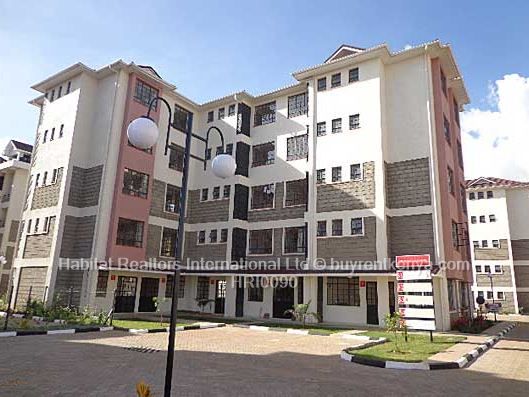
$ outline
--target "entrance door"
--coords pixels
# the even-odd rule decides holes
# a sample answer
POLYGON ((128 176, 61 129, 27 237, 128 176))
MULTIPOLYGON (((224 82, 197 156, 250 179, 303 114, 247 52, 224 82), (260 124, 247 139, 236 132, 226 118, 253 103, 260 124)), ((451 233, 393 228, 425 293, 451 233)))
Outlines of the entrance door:
POLYGON ((367 313, 367 324, 377 325, 379 324, 378 313, 378 303, 377 282, 366 282, 366 291, 367 313))
POLYGON ((155 300, 158 296, 159 282, 160 280, 157 278, 142 278, 141 284, 141 288, 138 312, 155 312, 156 310, 155 300))
POLYGON ((388 290, 389 302, 389 306, 390 314, 396 313, 395 312, 395 307, 396 303, 395 294, 395 286, 393 281, 389 281, 391 282, 388 282, 388 290))
POLYGON ((115 301, 115 313, 123 313, 134 312, 136 296, 137 277, 119 276, 117 285, 115 301))
POLYGON ((236 299, 235 316, 237 317, 241 317, 243 316, 244 308, 244 285, 243 278, 237 276, 236 281, 236 299))
POLYGON ((226 281, 224 280, 217 280, 216 282, 215 303, 215 313, 219 314, 223 314, 224 312, 225 305, 226 291, 226 281))
POLYGON ((285 311, 293 308, 294 304, 294 288, 290 286, 280 287, 282 286, 278 286, 274 288, 273 305, 273 318, 290 318, 290 315, 285 315, 285 311))

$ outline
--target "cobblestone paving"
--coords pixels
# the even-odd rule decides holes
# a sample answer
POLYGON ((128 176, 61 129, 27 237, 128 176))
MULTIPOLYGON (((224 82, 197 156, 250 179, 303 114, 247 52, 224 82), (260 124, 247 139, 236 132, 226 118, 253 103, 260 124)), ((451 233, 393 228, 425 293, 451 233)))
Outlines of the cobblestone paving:
MULTIPOLYGON (((449 395, 482 396, 517 396, 526 395, 529 385, 527 369, 529 360, 529 324, 520 325, 512 333, 467 370, 409 371, 387 370, 347 363, 339 358, 340 349, 352 343, 337 336, 305 336, 271 332, 263 332, 231 327, 178 333, 174 380, 174 396, 331 396, 338 395, 361 396, 444 396, 449 395)), ((167 333, 134 335, 117 332, 8 338, 0 339, 0 396, 135 396, 134 386, 137 381, 143 380, 152 385, 155 396, 161 396, 165 364, 167 333)))

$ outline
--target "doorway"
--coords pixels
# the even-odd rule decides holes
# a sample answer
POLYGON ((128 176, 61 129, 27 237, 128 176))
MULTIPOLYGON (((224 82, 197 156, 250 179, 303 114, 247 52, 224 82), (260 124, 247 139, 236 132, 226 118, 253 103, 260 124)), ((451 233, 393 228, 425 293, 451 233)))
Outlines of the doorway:
POLYGON ((293 308, 294 304, 294 288, 290 286, 278 286, 274 288, 273 303, 273 318, 290 318, 290 316, 285 314, 285 310, 286 311, 293 308))
POLYGON ((138 312, 156 312, 156 307, 155 300, 158 296, 159 282, 159 278, 142 278, 141 283, 141 287, 139 305, 138 312))
POLYGON ((115 309, 114 309, 116 313, 125 313, 134 312, 135 306, 136 297, 137 277, 119 276, 117 285, 115 301, 115 309))
POLYGON ((375 325, 379 325, 378 310, 378 299, 377 286, 377 282, 366 282, 366 292, 367 314, 367 324, 375 325))
POLYGON ((224 314, 225 308, 226 288, 226 284, 227 284, 225 280, 217 280, 216 282, 215 303, 215 313, 218 314, 224 314))

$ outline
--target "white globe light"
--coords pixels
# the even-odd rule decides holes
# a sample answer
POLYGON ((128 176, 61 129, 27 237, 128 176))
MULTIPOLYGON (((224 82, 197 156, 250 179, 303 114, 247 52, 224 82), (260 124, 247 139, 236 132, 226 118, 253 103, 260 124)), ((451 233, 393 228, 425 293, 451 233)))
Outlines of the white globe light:
POLYGON ((154 121, 149 118, 145 117, 139 117, 130 123, 127 129, 127 134, 128 138, 132 145, 138 148, 143 149, 148 149, 155 145, 158 139, 159 132, 158 127, 154 121))
POLYGON ((236 167, 236 163, 234 159, 231 155, 225 154, 219 154, 213 159, 212 164, 212 170, 215 176, 219 177, 224 179, 233 176, 235 173, 236 167))

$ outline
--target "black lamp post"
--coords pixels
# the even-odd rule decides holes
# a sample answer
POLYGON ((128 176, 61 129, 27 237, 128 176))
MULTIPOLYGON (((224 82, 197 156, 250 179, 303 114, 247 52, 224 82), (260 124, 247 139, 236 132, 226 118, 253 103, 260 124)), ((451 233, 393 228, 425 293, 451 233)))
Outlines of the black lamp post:
MULTIPOLYGON (((183 172, 180 194, 178 227, 175 250, 175 262, 172 289, 172 298, 167 357, 164 390, 164 397, 170 397, 171 393, 176 331, 176 326, 178 299, 178 281, 180 274, 180 268, 183 257, 182 249, 184 233, 184 221, 189 172, 189 166, 190 158, 194 158, 204 163, 204 171, 207 164, 207 154, 210 132, 214 129, 221 138, 222 153, 216 156, 212 162, 213 173, 220 178, 226 178, 234 175, 236 166, 233 157, 224 153, 224 138, 222 132, 216 127, 212 126, 207 130, 206 138, 192 133, 193 116, 189 112, 186 123, 183 172), (202 158, 191 154, 191 143, 192 137, 196 138, 205 143, 204 157, 202 158)), ((130 142, 141 149, 151 148, 157 142, 159 133, 158 127, 149 115, 154 104, 159 100, 166 105, 168 112, 168 121, 164 154, 168 154, 171 126, 173 128, 171 106, 163 97, 153 97, 150 102, 147 115, 134 120, 128 125, 127 134, 130 142)))
POLYGON ((495 303, 494 293, 493 284, 493 276, 491 272, 488 272, 487 275, 489 277, 490 281, 491 290, 492 298, 492 302, 494 310, 494 320, 496 323, 497 319, 497 309, 495 303))

